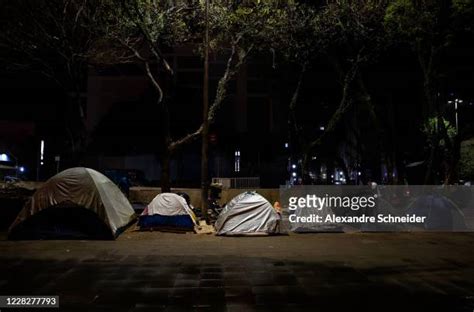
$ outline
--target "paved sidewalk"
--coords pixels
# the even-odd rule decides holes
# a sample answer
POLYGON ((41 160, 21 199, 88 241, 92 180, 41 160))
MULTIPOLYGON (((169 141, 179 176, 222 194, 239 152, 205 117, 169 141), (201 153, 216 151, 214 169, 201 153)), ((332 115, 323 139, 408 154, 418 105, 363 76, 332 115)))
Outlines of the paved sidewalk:
POLYGON ((148 232, 128 232, 115 241, 46 241, 14 242, 0 241, 0 295, 60 295, 60 311, 337 311, 474 311, 474 234, 422 233, 312 234, 271 237, 251 237, 227 238, 201 235, 148 232))

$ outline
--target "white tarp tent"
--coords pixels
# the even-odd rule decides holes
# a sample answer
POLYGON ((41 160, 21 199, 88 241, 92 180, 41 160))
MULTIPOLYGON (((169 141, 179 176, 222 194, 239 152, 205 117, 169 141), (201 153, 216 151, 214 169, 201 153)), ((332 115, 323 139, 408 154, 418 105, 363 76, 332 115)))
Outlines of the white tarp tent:
POLYGON ((194 222, 196 222, 194 214, 192 210, 187 203, 185 199, 181 196, 177 194, 173 193, 161 193, 156 196, 148 206, 144 212, 144 214, 149 215, 153 215, 157 214, 165 216, 169 216, 190 215, 194 222))
POLYGON ((224 208, 220 214, 215 224, 217 235, 260 235, 277 234, 280 230, 280 216, 269 202, 263 197, 255 192, 245 192, 233 198, 224 208))
POLYGON ((157 195, 145 209, 141 215, 138 223, 141 229, 165 229, 188 230, 193 230, 195 225, 198 223, 195 215, 191 208, 183 197, 174 193, 162 193, 157 195))
POLYGON ((25 206, 19 214, 10 228, 10 234, 16 230, 23 223, 41 212, 52 208, 56 208, 64 210, 70 208, 79 208, 88 210, 92 212, 108 227, 112 238, 116 236, 119 230, 135 219, 135 213, 129 201, 114 183, 101 173, 89 168, 78 167, 65 170, 54 176, 42 185, 34 194, 32 198, 25 206))

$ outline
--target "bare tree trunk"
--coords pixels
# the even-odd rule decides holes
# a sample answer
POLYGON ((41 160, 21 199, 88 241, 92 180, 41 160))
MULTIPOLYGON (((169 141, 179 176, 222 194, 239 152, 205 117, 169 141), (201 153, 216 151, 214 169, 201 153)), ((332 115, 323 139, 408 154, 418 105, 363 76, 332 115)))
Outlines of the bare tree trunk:
POLYGON ((393 171, 393 170, 387 168, 391 167, 389 157, 386 149, 384 144, 385 140, 384 134, 378 118, 373 100, 370 94, 360 73, 357 73, 356 78, 360 94, 361 101, 365 104, 367 109, 369 113, 369 117, 372 122, 373 127, 375 131, 376 137, 376 147, 377 155, 376 159, 378 160, 377 166, 379 169, 383 158, 386 161, 387 169, 393 171))
POLYGON ((442 159, 436 154, 440 152, 440 131, 442 126, 444 129, 444 122, 440 115, 440 112, 437 106, 437 88, 435 84, 435 79, 436 75, 435 70, 436 69, 435 65, 437 58, 436 48, 432 46, 429 47, 428 53, 420 43, 416 46, 419 63, 423 72, 424 78, 424 90, 425 102, 423 113, 425 122, 429 123, 431 117, 437 118, 436 127, 433 135, 429 138, 430 142, 430 149, 428 157, 424 180, 424 184, 429 184, 437 182, 435 180, 436 176, 433 171, 435 170, 437 164, 440 164, 439 159, 442 159))
POLYGON ((87 136, 85 124, 85 115, 83 111, 82 105, 82 101, 80 91, 76 91, 69 95, 69 106, 65 122, 66 122, 67 133, 69 134, 70 146, 70 151, 69 149, 71 165, 74 166, 79 166, 83 165, 84 160, 86 152, 87 136))
POLYGON ((302 174, 303 183, 308 184, 309 182, 307 178, 309 175, 309 162, 308 158, 311 155, 307 155, 312 151, 307 150, 307 143, 305 139, 302 127, 298 124, 298 120, 296 110, 297 105, 303 81, 307 66, 307 64, 303 64, 298 78, 298 81, 295 88, 289 105, 288 122, 289 140, 291 151, 291 156, 301 156, 302 160, 301 172, 302 174))
POLYGON ((302 178, 303 184, 311 184, 310 170, 311 154, 311 150, 307 148, 305 148, 303 152, 302 159, 301 169, 302 173, 302 178))
POLYGON ((306 70, 307 66, 306 64, 303 64, 299 76, 297 84, 293 92, 292 98, 290 102, 289 109, 289 117, 288 121, 290 134, 290 139, 296 138, 293 142, 293 140, 289 143, 296 143, 295 141, 299 141, 298 143, 304 143, 301 141, 305 138, 300 133, 301 128, 299 127, 297 118, 296 109, 302 84, 306 70))
POLYGON ((326 138, 335 131, 340 122, 347 111, 351 105, 353 101, 351 97, 351 92, 352 84, 356 74, 358 73, 359 62, 360 61, 356 60, 349 70, 344 74, 344 78, 342 92, 342 96, 338 107, 331 117, 323 134, 319 137, 313 141, 308 144, 308 148, 311 150, 321 146, 326 138))
POLYGON ((326 138, 335 131, 339 123, 350 106, 352 102, 352 100, 349 93, 354 79, 358 71, 359 61, 358 59, 344 75, 343 73, 343 82, 342 97, 338 107, 331 117, 324 133, 316 139, 310 142, 306 142, 301 132, 302 128, 297 125, 296 106, 304 74, 306 69, 306 65, 304 65, 302 70, 289 107, 289 117, 290 133, 293 132, 300 142, 300 146, 302 158, 302 169, 301 167, 303 183, 308 184, 310 181, 310 165, 312 153, 313 150, 321 146, 326 138))

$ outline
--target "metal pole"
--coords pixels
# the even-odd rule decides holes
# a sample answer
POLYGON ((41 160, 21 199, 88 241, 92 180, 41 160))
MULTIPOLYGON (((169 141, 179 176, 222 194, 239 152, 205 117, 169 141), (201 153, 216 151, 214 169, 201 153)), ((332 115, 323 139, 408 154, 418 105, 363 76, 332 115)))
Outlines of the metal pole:
POLYGON ((201 171, 201 211, 203 219, 207 219, 207 214, 209 205, 208 200, 209 179, 208 174, 208 167, 209 133, 209 123, 208 119, 209 111, 209 0, 205 0, 205 31, 204 46, 205 44, 204 61, 203 98, 203 125, 202 136, 201 171))
POLYGON ((458 99, 455 99, 455 119, 456 129, 456 133, 460 132, 457 130, 459 130, 458 127, 458 99))

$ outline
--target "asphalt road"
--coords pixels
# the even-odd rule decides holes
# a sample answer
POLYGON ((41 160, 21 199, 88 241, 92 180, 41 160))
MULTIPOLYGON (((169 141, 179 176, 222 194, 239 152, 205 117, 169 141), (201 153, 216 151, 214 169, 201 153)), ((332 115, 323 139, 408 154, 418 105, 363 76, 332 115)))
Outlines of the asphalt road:
POLYGON ((115 241, 28 241, 18 242, 0 241, 0 295, 59 295, 61 311, 327 311, 474 311, 474 234, 429 233, 306 234, 269 237, 244 237, 230 238, 205 235, 150 232, 126 232, 115 241))

